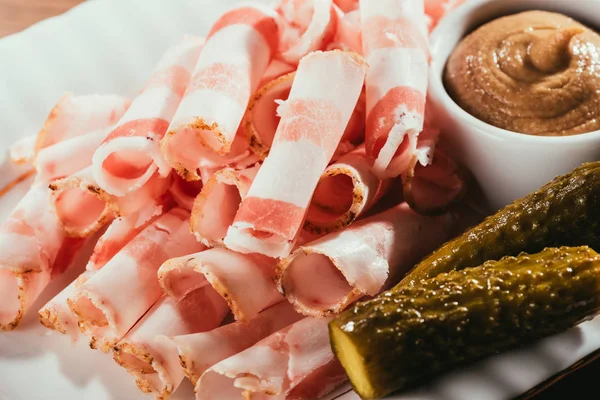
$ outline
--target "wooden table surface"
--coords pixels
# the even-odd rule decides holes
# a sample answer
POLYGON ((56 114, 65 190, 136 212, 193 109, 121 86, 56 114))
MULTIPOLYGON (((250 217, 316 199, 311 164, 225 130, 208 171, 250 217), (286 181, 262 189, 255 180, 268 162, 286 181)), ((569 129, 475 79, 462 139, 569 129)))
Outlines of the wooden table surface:
MULTIPOLYGON (((20 31, 40 20, 57 15, 81 3, 84 0, 0 0, 0 38, 7 35, 20 31)), ((566 399, 570 397, 574 399, 593 399, 600 398, 595 382, 600 376, 600 359, 563 378, 542 393, 530 399, 535 400, 543 400, 566 399), (582 393, 592 393, 591 397, 582 395, 582 393)), ((468 400, 478 400, 476 399, 464 399, 468 400)))

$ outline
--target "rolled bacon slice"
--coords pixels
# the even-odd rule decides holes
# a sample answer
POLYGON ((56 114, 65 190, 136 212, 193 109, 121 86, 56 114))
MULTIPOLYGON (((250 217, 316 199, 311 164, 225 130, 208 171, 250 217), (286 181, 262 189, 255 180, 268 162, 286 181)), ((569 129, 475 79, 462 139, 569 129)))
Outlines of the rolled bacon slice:
POLYGON ((180 177, 179 175, 175 174, 169 192, 179 207, 183 208, 189 211, 193 209, 194 202, 200 193, 203 187, 203 181, 187 181, 180 177))
POLYGON ((249 348, 214 365, 203 374, 196 384, 196 400, 231 400, 243 398, 250 399, 304 399, 308 400, 317 399, 332 391, 347 380, 346 374, 331 351, 327 325, 331 318, 305 318, 271 335, 249 348))
POLYGON ((249 139, 250 146, 253 152, 263 159, 267 156, 272 145, 276 130, 280 119, 277 113, 277 108, 280 103, 288 98, 295 75, 294 71, 275 78, 259 88, 254 95, 249 104, 244 119, 244 133, 249 139))
POLYGON ((77 289, 87 281, 96 271, 100 269, 140 232, 153 222, 163 213, 168 211, 173 205, 167 201, 156 205, 158 209, 153 217, 147 217, 148 210, 142 210, 124 217, 114 219, 96 243, 93 251, 86 266, 86 271, 82 274, 38 311, 40 322, 46 327, 71 336, 73 340, 77 338, 78 330, 77 318, 69 308, 67 299, 77 294, 77 289))
POLYGON ((297 311, 309 316, 321 317, 338 313, 354 301, 366 295, 374 296, 386 287, 393 283, 423 257, 448 239, 455 218, 449 214, 436 217, 423 216, 416 213, 404 202, 397 206, 384 212, 355 223, 343 231, 325 236, 315 241, 302 246, 280 263, 278 286, 297 311))
POLYGON ((114 125, 123 115, 131 103, 130 99, 115 95, 101 95, 97 94, 80 96, 74 96, 70 93, 66 93, 59 100, 50 113, 36 138, 35 149, 36 154, 42 149, 68 139, 73 138, 94 131, 107 128, 114 125))
POLYGON ((85 284, 78 288, 76 295, 69 298, 68 302, 71 309, 78 317, 78 323, 81 330, 91 337, 90 348, 100 348, 107 353, 129 330, 144 313, 161 297, 162 293, 156 274, 161 264, 168 259, 201 250, 202 247, 189 232, 187 224, 189 213, 179 208, 174 208, 153 222, 128 243, 101 269, 90 278, 85 284))
POLYGON ((381 180, 373 174, 370 161, 367 157, 363 145, 356 150, 344 156, 336 162, 328 166, 320 179, 312 199, 305 221, 305 229, 319 233, 327 233, 342 229, 351 224, 365 212, 369 210, 386 192, 390 187, 390 180, 381 180))
POLYGON ((134 213, 114 219, 98 240, 90 257, 86 266, 86 271, 96 271, 102 268, 132 240, 142 231, 162 215, 168 212, 173 206, 172 202, 167 199, 158 199, 156 202, 134 213))
POLYGON ((303 225, 305 214, 318 181, 328 164, 343 134, 358 98, 363 84, 366 67, 364 60, 356 54, 336 50, 328 52, 315 52, 303 58, 299 65, 288 100, 280 106, 279 112, 282 117, 270 152, 257 174, 237 213, 233 225, 229 228, 224 244, 234 250, 247 253, 258 253, 273 257, 283 257, 289 254, 303 225))
POLYGON ((282 27, 282 37, 279 46, 279 56, 289 64, 297 65, 303 57, 314 51, 325 50, 327 46, 332 40, 336 30, 338 15, 331 0, 282 0, 278 8, 279 13, 283 16, 282 27))
POLYGON ((179 301, 169 297, 162 297, 118 344, 113 349, 114 360, 136 378, 137 385, 143 392, 155 394, 158 399, 167 399, 177 388, 184 378, 184 374, 180 365, 176 345, 168 338, 178 335, 184 335, 210 331, 218 327, 229 311, 227 304, 208 284, 191 292, 179 301))
POLYGON ((208 246, 222 245, 228 228, 233 222, 242 200, 246 195, 259 168, 259 165, 243 170, 235 170, 231 168, 225 168, 216 172, 204 185, 199 195, 195 199, 190 220, 190 230, 196 236, 197 240, 208 246))
POLYGON ((158 276, 163 292, 177 299, 181 299, 196 288, 206 285, 207 281, 227 302, 236 319, 242 321, 249 321, 261 311, 283 300, 274 283, 276 276, 276 260, 257 254, 241 254, 225 248, 216 247, 198 253, 170 259, 161 266, 158 272, 158 276))
POLYGON ((163 159, 160 150, 160 141, 166 132, 190 79, 191 71, 198 58, 204 39, 186 35, 179 43, 169 49, 163 56, 143 89, 109 135, 95 153, 93 159, 93 175, 99 186, 108 193, 115 196, 122 196, 138 189, 142 186, 158 172, 163 177, 167 176, 171 168, 163 159))
POLYGON ((24 314, 55 275, 63 271, 70 263, 81 245, 80 241, 69 240, 62 230, 58 219, 48 206, 50 192, 45 185, 36 184, 32 186, 8 217, 7 221, 0 225, 0 330, 11 330, 17 326, 24 314))
POLYGON ((238 353, 250 347, 264 338, 288 326, 302 318, 287 301, 283 301, 261 312, 257 316, 246 322, 237 321, 220 327, 210 331, 173 337, 172 341, 176 344, 179 358, 185 374, 195 386, 199 378, 207 369, 221 361, 238 353))
MULTIPOLYGON (((249 139, 251 150, 262 160, 267 156, 272 144, 280 119, 277 111, 278 105, 288 99, 295 75, 295 71, 280 76, 262 86, 255 94, 248 105, 243 124, 245 134, 249 139)), ((364 141, 365 113, 365 99, 363 90, 332 159, 336 159, 350 151, 364 141)))
POLYGON ((202 153, 209 149, 221 154, 230 153, 240 124, 250 97, 255 90, 278 46, 278 27, 276 21, 277 15, 272 9, 256 5, 235 8, 221 16, 212 27, 194 70, 192 78, 184 97, 168 129, 168 133, 163 142, 163 154, 168 163, 181 174, 186 169, 185 179, 199 180, 196 163, 202 153))
POLYGON ((163 178, 157 173, 139 189, 122 197, 118 197, 110 195, 98 186, 92 174, 92 168, 90 167, 65 178, 54 181, 49 186, 52 192, 50 203, 57 215, 64 230, 69 236, 78 237, 86 237, 97 231, 116 216, 126 216, 144 209, 142 215, 149 218, 160 212, 155 203, 168 189, 171 181, 169 177, 163 178))
POLYGON ((362 38, 363 52, 370 67, 366 79, 366 103, 367 109, 366 132, 366 144, 367 154, 374 160, 373 169, 380 177, 396 177, 407 169, 414 156, 418 136, 423 128, 428 69, 428 43, 424 12, 423 0, 384 0, 378 1, 360 0, 360 7, 362 26, 362 38))
MULTIPOLYGON (((361 21, 360 12, 358 9, 354 9, 341 16, 338 20, 335 34, 333 40, 328 46, 328 50, 337 49, 348 51, 353 51, 358 53, 362 53, 361 26, 361 21)), ((351 0, 347 3, 356 3, 356 8, 358 8, 358 0, 351 0)))
POLYGON ((241 133, 236 135, 231 147, 230 152, 226 154, 220 154, 209 149, 200 142, 195 135, 189 133, 189 131, 183 131, 176 134, 169 134, 163 139, 161 147, 164 157, 173 167, 179 176, 188 181, 206 181, 205 175, 206 171, 216 171, 226 167, 230 167, 238 169, 243 169, 256 163, 261 159, 251 149, 251 139, 241 133))
POLYGON ((468 187, 469 176, 467 171, 437 147, 434 154, 432 164, 425 166, 421 165, 416 159, 403 176, 403 191, 405 200, 414 211, 425 215, 433 215, 443 213, 451 206, 461 200, 468 187))
POLYGON ((349 13, 359 8, 359 0, 333 0, 336 5, 345 13, 349 13))
POLYGON ((95 271, 86 271, 81 274, 66 287, 47 303, 38 311, 38 317, 41 324, 48 328, 70 336, 74 341, 78 336, 79 331, 76 317, 69 308, 67 303, 67 299, 75 294, 78 288, 85 283, 95 271))
POLYGON ((68 139, 44 148, 39 151, 35 160, 35 167, 37 171, 36 180, 43 182, 51 182, 56 179, 65 177, 91 166, 93 154, 96 150, 111 131, 109 127, 68 139))

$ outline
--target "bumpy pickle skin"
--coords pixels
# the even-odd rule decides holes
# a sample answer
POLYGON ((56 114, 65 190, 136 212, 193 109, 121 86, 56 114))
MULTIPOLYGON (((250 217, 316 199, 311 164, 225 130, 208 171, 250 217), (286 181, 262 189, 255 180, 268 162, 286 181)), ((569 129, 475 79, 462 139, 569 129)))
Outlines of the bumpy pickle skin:
POLYGON ((600 248, 600 162, 585 163, 566 175, 558 177, 538 190, 514 202, 455 239, 448 242, 418 264, 402 280, 397 286, 406 286, 442 273, 480 265, 488 260, 497 260, 504 256, 516 255, 522 252, 535 253, 547 247, 587 245, 596 249, 600 248))
POLYGON ((595 316, 600 311, 600 255, 587 246, 575 247, 548 248, 537 254, 503 258, 499 261, 489 261, 480 266, 441 274, 433 278, 423 280, 414 285, 392 289, 369 301, 358 303, 334 319, 329 326, 332 348, 348 374, 355 389, 362 399, 375 399, 412 386, 456 366, 477 360, 495 353, 519 347, 534 340, 563 331, 595 316))

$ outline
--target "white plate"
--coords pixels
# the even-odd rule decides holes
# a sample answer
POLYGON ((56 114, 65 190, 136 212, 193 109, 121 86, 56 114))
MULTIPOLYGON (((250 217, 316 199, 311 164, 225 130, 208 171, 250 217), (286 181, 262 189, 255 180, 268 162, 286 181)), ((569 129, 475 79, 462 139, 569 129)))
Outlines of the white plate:
MULTIPOLYGON (((50 108, 64 91, 69 90, 76 94, 101 93, 115 93, 132 96, 139 90, 165 49, 185 33, 204 34, 220 12, 238 2, 234 0, 96 0, 87 2, 64 15, 44 21, 21 33, 0 40, 0 148, 4 148, 17 139, 38 130, 50 108)), ((84 399, 89 400, 121 399, 125 400, 148 399, 136 389, 133 379, 108 356, 88 349, 84 340, 74 346, 67 337, 48 331, 37 322, 36 310, 61 289, 77 272, 73 271, 47 289, 17 330, 0 335, 0 400, 84 399)), ((397 395, 394 399, 450 400, 457 399, 503 400, 517 396, 600 348, 600 318, 520 351, 500 355, 466 369, 453 372, 429 384, 421 391, 397 395)), ((18 197, 18 191, 0 201, 0 218, 4 218, 18 197)), ((174 399, 192 399, 191 385, 186 383, 175 393, 174 399)), ((0 187, 11 176, 10 167, 5 164, 0 168, 0 187)), ((337 398, 348 400, 358 398, 349 393, 337 398)))

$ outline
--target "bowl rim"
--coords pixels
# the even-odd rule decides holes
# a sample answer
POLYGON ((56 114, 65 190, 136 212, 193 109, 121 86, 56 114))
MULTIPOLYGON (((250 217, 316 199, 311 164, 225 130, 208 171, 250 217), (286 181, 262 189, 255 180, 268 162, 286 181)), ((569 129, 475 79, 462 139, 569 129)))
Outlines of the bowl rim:
MULTIPOLYGON (((429 72, 429 85, 428 92, 436 98, 449 113, 462 122, 474 126, 477 130, 501 140, 518 140, 534 144, 572 143, 577 144, 595 142, 600 139, 600 130, 596 130, 572 135, 556 136, 535 135, 516 132, 494 126, 475 117, 460 107, 449 95, 443 83, 443 75, 447 61, 458 43, 453 45, 446 57, 436 56, 437 43, 445 40, 446 32, 463 25, 463 21, 468 18, 476 11, 491 4, 504 2, 504 0, 470 0, 462 3, 442 18, 432 32, 430 36, 430 45, 432 61, 429 72)), ((570 17, 568 9, 584 2, 597 4, 600 8, 600 0, 578 0, 578 2, 563 1, 560 6, 565 9, 564 14, 570 17)), ((536 6, 529 9, 544 9, 544 2, 531 0, 536 6)), ((525 8, 529 8, 529 3, 525 1, 524 4, 525 8)), ((600 14, 598 14, 598 23, 600 26, 600 14)))

